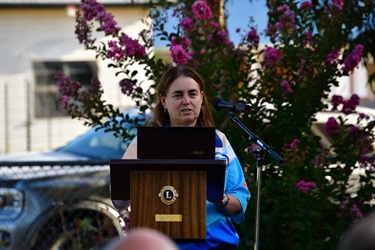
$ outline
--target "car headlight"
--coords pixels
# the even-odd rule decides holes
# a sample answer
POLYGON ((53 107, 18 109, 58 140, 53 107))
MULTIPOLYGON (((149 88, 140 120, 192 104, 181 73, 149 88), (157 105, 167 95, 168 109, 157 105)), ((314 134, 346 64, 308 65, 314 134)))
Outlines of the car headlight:
POLYGON ((10 220, 14 219, 22 212, 23 206, 23 196, 22 192, 16 189, 12 188, 0 188, 0 220, 10 220))

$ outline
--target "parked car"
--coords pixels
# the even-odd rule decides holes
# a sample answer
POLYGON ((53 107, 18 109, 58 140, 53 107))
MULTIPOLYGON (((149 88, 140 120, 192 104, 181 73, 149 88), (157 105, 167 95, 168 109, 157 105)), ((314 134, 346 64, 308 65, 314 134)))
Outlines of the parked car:
MULTIPOLYGON (((89 131, 78 137, 62 147, 44 152, 36 152, 14 153, 6 155, 0 155, 0 161, 60 161, 83 160, 108 160, 121 158, 125 151, 130 141, 124 141, 119 137, 115 137, 113 132, 105 132, 105 129, 101 129, 97 130, 97 127, 93 127, 89 131)), ((138 109, 130 109, 125 112, 133 119, 138 118, 140 124, 145 121, 146 117, 138 114, 138 109)), ((125 123, 127 127, 134 126, 131 124, 125 123)), ((136 127, 132 131, 136 132, 136 127)))
MULTIPOLYGON (((105 133, 104 129, 98 130, 92 128, 91 130, 62 147, 58 149, 40 153, 11 154, 0 158, 0 249, 36 249, 102 249, 108 240, 123 233, 128 219, 128 210, 117 211, 110 198, 109 183, 109 160, 121 158, 129 142, 116 137, 111 133, 105 133)), ((138 117, 137 113, 129 111, 139 119, 144 122, 144 117, 138 117)))

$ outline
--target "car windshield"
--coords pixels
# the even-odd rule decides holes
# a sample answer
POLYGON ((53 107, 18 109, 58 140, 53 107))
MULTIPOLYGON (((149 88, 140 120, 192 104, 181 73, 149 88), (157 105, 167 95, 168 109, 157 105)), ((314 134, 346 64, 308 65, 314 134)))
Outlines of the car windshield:
MULTIPOLYGON (((121 159, 131 140, 125 141, 120 137, 115 137, 113 132, 106 132, 106 129, 102 129, 96 130, 96 126, 84 134, 80 136, 66 145, 62 147, 57 150, 59 152, 67 153, 89 158, 89 159, 100 160, 121 159)), ((132 110, 129 110, 125 113, 132 119, 137 119, 136 124, 143 125, 148 115, 144 115, 140 114, 136 109, 132 110)), ((136 129, 135 124, 126 122, 122 125, 131 130, 127 132, 136 135, 136 129)))
POLYGON ((105 129, 102 129, 95 131, 95 127, 83 135, 59 149, 56 151, 64 152, 81 156, 86 157, 92 159, 104 160, 113 159, 117 159, 121 158, 125 151, 129 143, 130 142, 123 142, 122 138, 117 137, 116 138, 112 132, 105 132, 105 129))

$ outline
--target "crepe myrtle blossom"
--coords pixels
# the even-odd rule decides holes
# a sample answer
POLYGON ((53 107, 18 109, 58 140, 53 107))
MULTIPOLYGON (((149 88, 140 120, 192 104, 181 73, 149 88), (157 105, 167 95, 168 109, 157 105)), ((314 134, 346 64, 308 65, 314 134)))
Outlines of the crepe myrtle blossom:
POLYGON ((194 31, 195 27, 194 29, 194 24, 192 20, 188 17, 185 17, 179 21, 180 25, 181 26, 183 30, 188 31, 194 31))
POLYGON ((219 24, 218 23, 214 21, 210 21, 209 24, 209 26, 215 29, 218 29, 219 28, 219 24))
POLYGON ((332 0, 333 6, 337 7, 338 10, 342 10, 344 3, 344 1, 342 0, 332 0))
POLYGON ((248 42, 255 47, 258 47, 259 41, 259 37, 255 28, 250 28, 252 29, 248 32, 246 37, 248 42))
POLYGON ((282 96, 284 97, 293 92, 293 91, 290 86, 288 81, 287 80, 283 80, 281 83, 281 86, 283 90, 283 92, 282 96))
POLYGON ((124 33, 122 33, 120 39, 120 45, 124 46, 125 48, 126 55, 130 57, 137 56, 144 56, 146 53, 144 46, 143 46, 136 40, 131 38, 127 35, 124 33))
POLYGON ((356 108, 360 103, 360 97, 356 94, 352 94, 352 95, 349 100, 343 101, 342 102, 343 106, 342 108, 342 112, 347 115, 353 113, 355 113, 356 108))
POLYGON ((171 42, 171 46, 180 45, 184 48, 186 49, 187 48, 191 46, 191 41, 188 37, 184 36, 179 36, 181 37, 176 38, 178 37, 173 37, 171 42))
POLYGON ((106 10, 104 6, 96 1, 97 0, 82 0, 80 7, 83 13, 82 20, 86 22, 90 22, 94 20, 98 21, 100 24, 100 30, 104 31, 106 35, 110 35, 115 34, 122 29, 118 27, 117 28, 117 24, 112 14, 106 12, 106 10))
POLYGON ((133 81, 129 79, 122 79, 119 83, 120 89, 121 87, 121 91, 124 95, 131 96, 132 96, 133 92, 134 92, 135 86, 133 81))
POLYGON ((78 96, 78 92, 81 87, 81 85, 79 82, 71 80, 70 76, 65 76, 62 71, 57 71, 55 74, 55 79, 57 80, 58 88, 58 93, 63 96, 68 97, 78 96))
POLYGON ((303 180, 300 180, 300 181, 296 183, 296 187, 302 192, 304 193, 308 193, 311 189, 317 188, 317 185, 313 182, 311 181, 307 182, 303 180))
POLYGON ((341 132, 342 128, 337 122, 337 121, 334 117, 330 117, 324 126, 324 130, 328 135, 332 136, 341 132))
POLYGON ((290 144, 290 148, 295 149, 293 148, 297 148, 297 147, 300 142, 298 139, 293 139, 291 143, 290 144))
POLYGON ((359 113, 359 115, 357 119, 357 123, 360 123, 360 121, 365 120, 369 120, 370 119, 369 115, 363 113, 359 113))
POLYGON ((222 42, 223 44, 227 44, 229 40, 228 35, 228 33, 227 32, 223 30, 219 30, 217 33, 216 37, 218 41, 222 42))
POLYGON ((264 52, 264 67, 272 66, 276 66, 281 58, 282 58, 282 56, 279 50, 275 48, 271 47, 267 47, 264 52))
POLYGON ((327 60, 328 64, 332 66, 332 68, 336 67, 339 63, 340 50, 339 52, 339 50, 335 50, 335 51, 330 52, 327 56, 326 62, 327 60))
POLYGON ((354 49, 344 60, 344 71, 349 72, 349 73, 354 71, 354 70, 358 65, 360 63, 362 54, 364 49, 364 46, 360 44, 357 44, 354 49))
POLYGON ((107 57, 112 59, 115 61, 120 62, 120 61, 124 60, 126 52, 120 47, 117 41, 108 41, 107 57))
POLYGON ((70 97, 68 96, 62 96, 60 99, 61 109, 66 110, 67 110, 69 101, 70 101, 70 97))
POLYGON ((205 20, 212 19, 213 17, 212 11, 205 1, 196 1, 192 6, 192 10, 197 20, 205 20))
POLYGON ((313 8, 313 6, 311 2, 309 1, 305 1, 301 2, 299 9, 300 8, 302 10, 309 10, 313 8))
POLYGON ((276 24, 276 29, 280 31, 280 30, 284 30, 288 33, 294 33, 294 32, 296 29, 296 24, 295 15, 294 11, 291 11, 289 6, 285 4, 279 7, 278 7, 277 11, 282 14, 278 17, 279 22, 277 23, 276 24))
POLYGON ((80 44, 82 44, 86 46, 84 47, 89 47, 94 41, 94 39, 91 39, 91 27, 82 17, 81 19, 80 13, 77 13, 76 20, 75 33, 80 44))
POLYGON ((313 36, 311 32, 307 31, 306 32, 305 31, 303 35, 304 37, 302 45, 303 43, 303 47, 305 47, 309 45, 313 45, 313 36))
POLYGON ((333 95, 331 98, 331 104, 333 105, 332 110, 334 110, 332 111, 337 110, 338 107, 341 103, 342 105, 343 100, 343 97, 339 95, 333 95))
POLYGON ((185 50, 181 45, 170 46, 171 56, 174 62, 178 65, 187 64, 190 59, 192 58, 185 50))
POLYGON ((358 204, 353 204, 350 208, 350 210, 349 211, 352 216, 358 219, 363 218, 363 214, 362 213, 357 205, 358 204))
POLYGON ((363 216, 363 215, 359 208, 357 204, 353 204, 353 205, 349 207, 349 196, 345 196, 343 200, 340 202, 339 207, 340 210, 346 210, 348 209, 350 214, 354 217, 357 218, 362 218, 363 216))

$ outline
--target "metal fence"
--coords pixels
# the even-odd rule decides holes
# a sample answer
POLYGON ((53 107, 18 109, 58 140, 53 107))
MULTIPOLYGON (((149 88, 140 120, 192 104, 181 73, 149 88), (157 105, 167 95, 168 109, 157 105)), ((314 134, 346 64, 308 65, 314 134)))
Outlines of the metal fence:
POLYGON ((101 249, 110 240, 123 233, 128 216, 128 211, 118 212, 114 207, 110 198, 109 183, 109 168, 108 161, 68 161, 63 162, 0 162, 0 249, 101 249))

